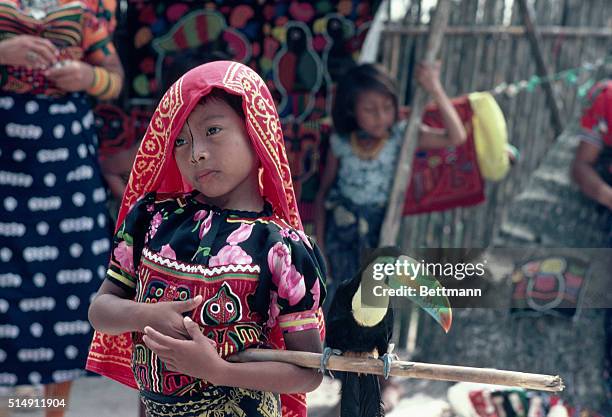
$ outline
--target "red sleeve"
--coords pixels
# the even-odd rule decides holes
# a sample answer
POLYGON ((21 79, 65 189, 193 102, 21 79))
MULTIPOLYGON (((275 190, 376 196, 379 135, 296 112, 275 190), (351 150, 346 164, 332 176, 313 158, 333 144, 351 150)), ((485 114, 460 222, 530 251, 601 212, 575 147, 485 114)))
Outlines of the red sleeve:
POLYGON ((581 122, 582 132, 581 139, 600 145, 606 144, 612 147, 612 138, 609 130, 612 113, 611 111, 612 103, 612 82, 606 82, 596 84, 589 93, 587 103, 582 115, 581 122))

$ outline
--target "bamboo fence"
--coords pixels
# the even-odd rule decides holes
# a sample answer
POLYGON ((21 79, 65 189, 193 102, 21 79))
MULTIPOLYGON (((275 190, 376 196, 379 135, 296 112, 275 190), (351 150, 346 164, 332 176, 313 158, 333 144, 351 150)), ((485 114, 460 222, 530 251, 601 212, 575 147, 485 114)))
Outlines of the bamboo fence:
MULTIPOLYGON (((503 181, 486 185, 486 202, 478 206, 412 216, 404 218, 398 242, 403 248, 446 247, 485 247, 491 244, 500 227, 510 201, 521 192, 557 137, 551 118, 550 108, 542 85, 531 91, 522 91, 513 96, 500 94, 496 98, 506 117, 510 142, 519 148, 522 160, 503 181)), ((450 97, 472 92, 490 90, 504 82, 508 84, 528 79, 539 73, 518 5, 514 0, 463 0, 452 2, 448 25, 440 56, 443 62, 441 80, 450 97)), ((605 0, 535 0, 527 3, 532 7, 534 23, 540 38, 540 49, 549 73, 555 73, 603 58, 610 53, 612 34, 612 2, 605 0)), ((413 77, 414 65, 424 57, 430 11, 425 8, 430 2, 411 0, 402 21, 388 21, 383 29, 379 51, 379 60, 398 82, 400 97, 405 97, 404 104, 409 105, 415 88, 413 77)), ((566 130, 575 124, 582 103, 578 98, 578 88, 596 74, 585 72, 573 83, 561 81, 552 84, 552 89, 559 107, 560 118, 566 130)), ((399 346, 406 346, 409 316, 404 313, 396 324, 399 346)))
MULTIPOLYGON (((519 148, 522 158, 506 179, 498 183, 487 183, 487 201, 479 206, 413 216, 404 219, 400 242, 405 247, 484 247, 490 243, 503 217, 505 205, 519 192, 556 138, 551 121, 550 109, 541 85, 533 91, 522 91, 512 97, 502 94, 496 96, 508 123, 510 142, 519 148)), ((441 57, 443 61, 442 82, 450 96, 458 96, 475 91, 490 90, 503 82, 510 83, 528 79, 537 73, 536 65, 517 5, 511 0, 463 0, 453 2, 445 39, 442 46, 441 57)), ((606 0, 537 0, 533 3, 535 23, 540 37, 543 59, 552 74, 587 62, 593 62, 609 53, 612 36, 612 3, 606 0)), ((409 105, 415 87, 412 74, 415 63, 424 56, 429 11, 425 10, 420 0, 413 0, 403 21, 387 22, 382 34, 379 60, 398 81, 400 97, 406 97, 405 104, 409 105)), ((580 105, 577 95, 578 87, 594 74, 585 72, 573 85, 562 81, 552 84, 562 120, 567 128, 571 121, 575 121, 580 105)))

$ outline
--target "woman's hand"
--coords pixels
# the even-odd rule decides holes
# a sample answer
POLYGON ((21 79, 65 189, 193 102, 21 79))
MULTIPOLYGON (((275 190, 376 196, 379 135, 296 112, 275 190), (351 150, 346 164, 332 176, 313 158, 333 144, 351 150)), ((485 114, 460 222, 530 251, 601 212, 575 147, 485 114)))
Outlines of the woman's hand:
POLYGON ((215 342, 203 335, 198 325, 186 316, 183 321, 184 326, 189 336, 189 340, 179 340, 147 326, 145 330, 144 342, 166 365, 167 369, 211 382, 214 384, 217 378, 221 373, 225 362, 218 354, 215 342))
POLYGON ((99 161, 102 173, 109 187, 114 198, 121 202, 121 200, 126 187, 134 160, 138 150, 138 143, 136 145, 112 155, 107 156, 103 158, 99 158, 99 161))
POLYGON ((429 94, 434 95, 443 90, 440 81, 440 69, 441 65, 440 61, 437 61, 431 64, 423 62, 419 63, 416 68, 415 77, 420 84, 429 94))
POLYGON ((56 87, 67 92, 75 92, 87 90, 93 83, 94 77, 93 67, 85 62, 72 60, 60 61, 44 73, 47 78, 54 83, 56 87))
POLYGON ((171 338, 183 340, 187 340, 191 338, 190 334, 185 327, 182 314, 193 310, 201 304, 203 296, 199 295, 194 298, 184 301, 161 302, 155 303, 141 303, 142 313, 142 317, 141 321, 143 330, 149 327, 154 329, 171 338))
POLYGON ((7 65, 41 69, 49 67, 55 63, 59 55, 59 51, 52 42, 44 38, 28 35, 21 35, 0 41, 0 65, 7 65))

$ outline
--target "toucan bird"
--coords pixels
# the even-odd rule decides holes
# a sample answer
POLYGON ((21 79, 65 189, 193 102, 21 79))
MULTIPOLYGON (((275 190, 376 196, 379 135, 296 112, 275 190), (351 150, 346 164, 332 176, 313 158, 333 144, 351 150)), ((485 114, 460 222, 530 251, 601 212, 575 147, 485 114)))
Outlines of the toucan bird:
MULTIPOLYGON (((431 288, 440 285, 436 279, 420 274, 416 276, 399 275, 394 268, 384 269, 390 264, 395 265, 399 262, 417 262, 403 254, 396 247, 387 247, 374 250, 363 263, 361 268, 353 278, 340 284, 333 298, 329 312, 326 318, 326 347, 323 354, 321 367, 324 369, 328 359, 333 354, 381 357, 384 363, 384 375, 388 377, 392 360, 390 345, 393 329, 393 310, 390 299, 386 292, 374 291, 374 287, 397 288, 401 286, 413 287, 419 285, 425 285, 431 288)), ((343 372, 340 377, 342 382, 341 407, 341 417, 383 417, 384 413, 378 376, 374 375, 343 372)), ((450 308, 447 297, 433 300, 416 295, 409 298, 424 309, 448 331, 452 320, 450 308)))

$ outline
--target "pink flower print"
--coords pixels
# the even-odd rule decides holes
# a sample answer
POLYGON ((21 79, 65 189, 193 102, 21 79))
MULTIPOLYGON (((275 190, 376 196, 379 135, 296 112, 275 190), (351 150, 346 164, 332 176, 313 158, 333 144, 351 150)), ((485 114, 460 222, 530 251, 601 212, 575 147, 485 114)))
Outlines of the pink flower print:
POLYGON ((299 231, 298 229, 297 233, 307 247, 312 250, 313 249, 309 239, 308 240, 308 236, 302 231, 299 231))
POLYGON ((252 259, 243 249, 238 246, 231 245, 227 245, 220 250, 216 255, 210 258, 209 262, 209 266, 212 267, 224 265, 237 264, 252 264, 252 259))
POLYGON ((208 215, 208 211, 206 210, 198 210, 194 215, 193 220, 195 221, 199 221, 203 219, 208 215))
POLYGON ((294 241, 298 241, 301 239, 300 238, 297 233, 293 230, 288 228, 284 229, 281 229, 280 233, 282 237, 287 238, 289 238, 294 241))
POLYGON ((149 212, 153 212, 154 210, 154 206, 153 204, 149 204, 146 206, 146 210, 149 212))
POLYGON ((153 217, 151 222, 150 225, 150 230, 149 235, 151 239, 154 237, 160 224, 162 223, 163 219, 162 215, 159 211, 153 217))
POLYGON ((276 292, 272 291, 270 295, 270 305, 268 315, 268 320, 265 325, 269 328, 271 328, 275 326, 277 322, 277 319, 280 313, 280 308, 277 303, 278 295, 276 292))
POLYGON ((285 270, 288 270, 291 264, 291 255, 288 247, 281 242, 277 242, 269 251, 268 256, 268 265, 273 278, 275 284, 278 285, 278 278, 282 275, 285 270))
POLYGON ((160 255, 169 259, 176 260, 176 254, 169 244, 167 244, 162 246, 160 251, 160 255))
POLYGON ((115 249, 114 248, 113 254, 115 258, 119 263, 122 269, 133 275, 135 271, 134 272, 133 251, 133 247, 129 245, 124 241, 121 241, 115 249))
POLYGON ((278 293, 280 297, 289 301, 289 305, 292 306, 296 305, 304 297, 306 289, 305 288, 305 283, 303 275, 296 270, 295 266, 291 265, 289 270, 283 275, 279 281, 278 288, 278 293))
POLYGON ((316 310, 319 306, 320 298, 320 287, 319 280, 317 277, 310 291, 313 297, 313 305, 312 310, 316 310))
MULTIPOLYGON (((212 217, 213 219, 214 212, 211 211, 207 217, 204 220, 200 226, 199 235, 199 239, 202 239, 211 228, 212 224, 212 217)), ((200 211, 204 211, 206 210, 202 210, 200 211)))
POLYGON ((230 234, 227 239, 227 243, 231 245, 235 245, 242 242, 246 241, 250 236, 252 232, 253 228, 253 224, 249 224, 243 223, 240 227, 230 234))
POLYGON ((272 276, 273 283, 277 286, 279 297, 288 300, 290 306, 297 304, 304 296, 306 291, 304 277, 296 270, 295 266, 291 264, 291 255, 288 247, 281 242, 277 242, 270 250, 268 254, 268 263, 272 276))

